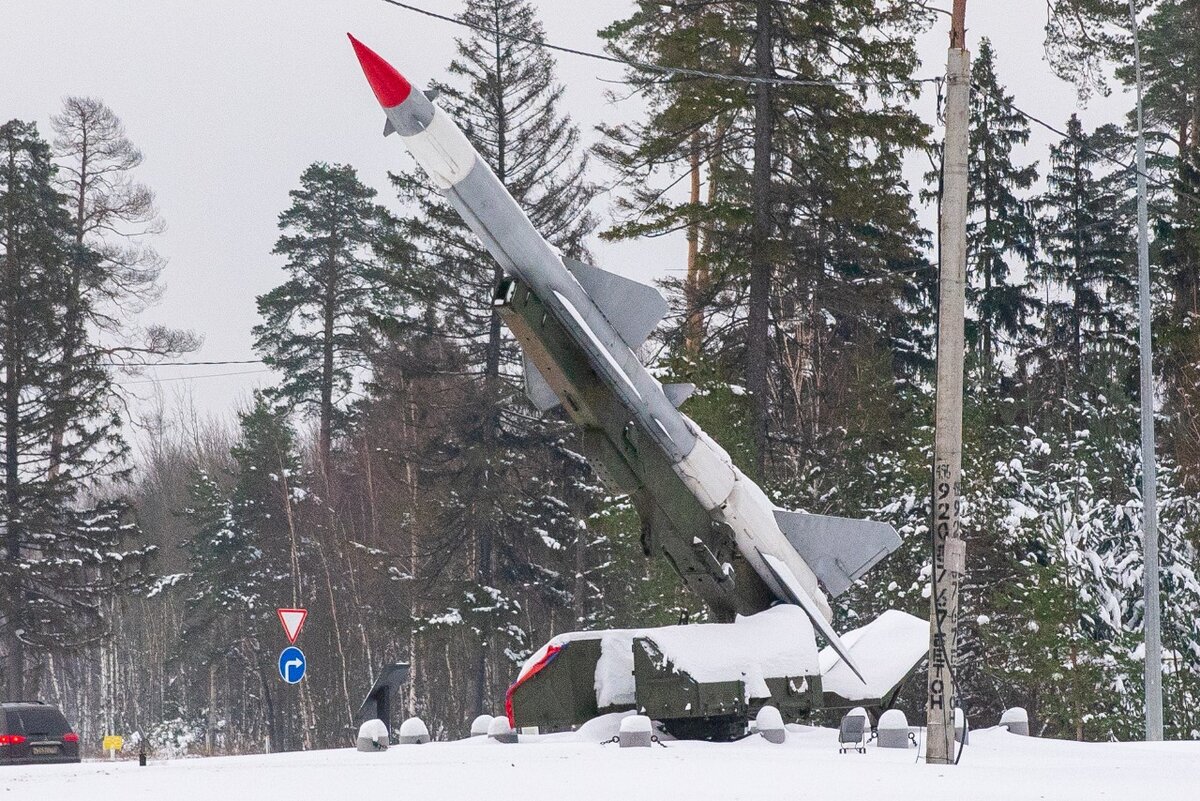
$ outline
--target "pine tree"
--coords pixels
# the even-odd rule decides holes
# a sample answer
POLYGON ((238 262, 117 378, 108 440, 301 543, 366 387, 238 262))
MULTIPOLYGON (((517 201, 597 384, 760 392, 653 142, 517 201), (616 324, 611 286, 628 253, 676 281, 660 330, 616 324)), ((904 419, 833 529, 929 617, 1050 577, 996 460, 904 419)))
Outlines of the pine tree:
POLYGON ((1036 235, 1033 204, 1019 195, 1030 188, 1037 178, 1036 165, 1018 166, 1013 162, 1013 148, 1029 141, 1029 123, 1014 110, 1013 99, 999 82, 995 69, 994 51, 987 37, 982 40, 972 68, 971 125, 969 140, 968 263, 969 269, 967 298, 975 318, 969 321, 968 336, 973 338, 982 380, 988 384, 1000 370, 1000 356, 1013 338, 1026 338, 1036 302, 1030 294, 1028 282, 1019 278, 1023 268, 1012 263, 1013 256, 1028 266, 1036 257, 1036 235))
POLYGON ((103 484, 119 488, 128 475, 126 444, 120 433, 120 408, 110 376, 94 355, 73 367, 74 380, 65 384, 59 346, 65 317, 66 279, 72 264, 93 263, 97 256, 74 242, 63 196, 57 191, 49 149, 33 125, 14 120, 0 127, 0 368, 3 372, 0 436, 4 443, 3 499, 0 503, 0 523, 7 557, 0 571, 0 606, 7 695, 16 698, 37 693, 42 658, 106 635, 100 602, 139 579, 148 550, 125 547, 135 530, 120 499, 97 502, 103 484))
POLYGON ((800 4, 763 0, 753 3, 701 3, 682 0, 668 4, 642 2, 632 16, 602 31, 616 54, 635 60, 744 76, 735 80, 631 70, 626 81, 650 98, 650 116, 643 124, 608 127, 600 152, 634 188, 626 205, 627 220, 608 233, 616 237, 660 234, 688 226, 704 244, 697 261, 705 277, 674 287, 686 326, 672 335, 678 341, 696 337, 696 312, 708 320, 705 343, 710 369, 750 390, 754 451, 748 468, 761 474, 768 457, 768 436, 813 447, 837 431, 844 372, 859 355, 847 342, 863 343, 866 359, 874 348, 892 349, 893 317, 920 258, 913 245, 923 240, 898 170, 903 151, 924 145, 925 127, 904 106, 917 87, 907 82, 916 63, 911 36, 928 21, 904 3, 851 2, 800 4), (703 165, 709 185, 703 203, 695 190, 685 203, 671 200, 664 190, 703 165), (792 77, 815 82, 811 85, 772 82, 792 77), (867 37, 867 29, 887 31, 882 37, 867 37))
POLYGON ((345 426, 348 399, 360 378, 371 344, 370 316, 392 314, 398 302, 392 266, 382 258, 392 250, 393 218, 373 200, 377 192, 362 184, 352 166, 314 163, 302 174, 300 187, 289 193, 293 203, 279 218, 280 235, 272 253, 286 257, 287 281, 257 299, 262 322, 254 328, 255 346, 268 365, 280 371, 284 379, 274 394, 291 406, 313 415, 319 422, 318 449, 323 466, 328 463, 334 435, 345 426))

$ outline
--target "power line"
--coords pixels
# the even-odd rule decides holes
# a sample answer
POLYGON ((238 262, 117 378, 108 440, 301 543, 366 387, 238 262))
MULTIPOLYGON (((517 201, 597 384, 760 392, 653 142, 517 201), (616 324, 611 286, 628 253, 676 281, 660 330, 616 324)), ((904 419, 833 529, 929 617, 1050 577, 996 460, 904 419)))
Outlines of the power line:
POLYGON ((770 78, 708 71, 683 67, 675 67, 632 60, 606 54, 553 44, 541 39, 526 37, 471 23, 465 20, 435 12, 396 0, 381 0, 390 5, 455 25, 512 41, 542 47, 546 49, 665 75, 669 77, 681 76, 741 82, 748 84, 763 84, 785 86, 836 87, 849 86, 916 85, 927 83, 939 83, 943 78, 935 77, 888 80, 849 80, 843 81, 778 77, 770 78))
POLYGON ((252 364, 264 364, 264 359, 246 359, 243 360, 184 361, 157 362, 147 363, 101 362, 98 366, 109 367, 135 367, 139 368, 154 367, 199 366, 218 366, 252 364))
MULTIPOLYGON (((1021 109, 1006 101, 1002 95, 998 95, 993 92, 984 92, 991 97, 1005 104, 1017 114, 1050 132, 1060 139, 1067 139, 1102 158, 1106 161, 1132 173, 1136 177, 1142 177, 1155 186, 1175 193, 1176 197, 1185 198, 1200 206, 1200 196, 1181 191, 1167 182, 1157 178, 1129 162, 1124 162, 1119 158, 1112 156, 1095 146, 1087 143, 1086 139, 1076 137, 1021 109)), ((1178 212, 1161 209, 1153 209, 1161 214, 1178 216, 1178 212)), ((971 88, 979 90, 978 85, 971 88)))
POLYGON ((122 381, 114 382, 122 386, 131 386, 149 384, 156 384, 173 381, 182 381, 226 377, 265 374, 272 371, 264 369, 260 370, 243 371, 219 373, 188 376, 177 376, 159 379, 152 379, 126 382, 122 381))
MULTIPOLYGON (((756 84, 841 87, 849 86, 942 84, 942 76, 892 80, 853 80, 847 81, 783 78, 764 79, 760 77, 717 72, 643 62, 556 44, 547 41, 496 30, 396 0, 381 0, 386 4, 461 27, 510 40, 576 56, 669 76, 682 75, 701 78, 756 84)), ((1017 114, 1063 139, 1070 139, 1109 162, 1142 177, 1158 188, 1175 192, 1177 197, 1186 198, 1200 205, 1200 197, 1179 190, 1170 184, 1139 170, 1133 164, 1124 162, 1096 148, 1009 102, 1001 95, 990 95, 1006 104, 1017 114)), ((1159 208, 1154 209, 1161 214, 1179 216, 1177 212, 1159 208)))

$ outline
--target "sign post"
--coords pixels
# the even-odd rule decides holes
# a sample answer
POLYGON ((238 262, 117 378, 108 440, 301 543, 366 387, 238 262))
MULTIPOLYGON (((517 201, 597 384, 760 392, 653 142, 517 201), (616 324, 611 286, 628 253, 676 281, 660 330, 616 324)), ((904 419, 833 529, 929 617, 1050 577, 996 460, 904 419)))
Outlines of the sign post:
POLYGON ((307 610, 302 608, 278 608, 277 613, 289 645, 281 653, 278 660, 278 668, 281 678, 289 685, 297 684, 303 679, 306 672, 306 658, 303 653, 295 644, 307 618, 307 610))

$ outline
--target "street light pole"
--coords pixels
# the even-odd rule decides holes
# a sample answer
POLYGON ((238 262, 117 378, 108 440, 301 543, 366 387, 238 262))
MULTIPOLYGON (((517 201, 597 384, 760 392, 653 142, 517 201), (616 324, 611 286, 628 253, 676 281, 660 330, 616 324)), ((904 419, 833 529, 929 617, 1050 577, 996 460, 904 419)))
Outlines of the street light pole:
POLYGON ((1154 389, 1152 365, 1151 295, 1149 260, 1146 161, 1143 108, 1144 83, 1139 42, 1135 0, 1129 0, 1129 7, 1136 73, 1137 119, 1137 192, 1140 329, 1140 378, 1144 573, 1144 672, 1146 741, 1159 741, 1163 739, 1163 721, 1159 565, 1159 548, 1157 527, 1155 438, 1154 423, 1154 389))

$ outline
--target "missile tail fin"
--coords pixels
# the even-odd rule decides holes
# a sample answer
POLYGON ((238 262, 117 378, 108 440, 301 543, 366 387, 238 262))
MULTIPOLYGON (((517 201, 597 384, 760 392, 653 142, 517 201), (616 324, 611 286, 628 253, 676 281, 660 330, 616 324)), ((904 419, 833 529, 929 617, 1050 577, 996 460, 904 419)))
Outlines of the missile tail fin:
POLYGON ((523 363, 526 395, 534 406, 541 412, 547 412, 561 404, 559 399, 542 374, 528 357, 523 357, 523 363))
POLYGON ((664 394, 674 407, 678 408, 694 393, 696 388, 694 384, 689 383, 663 384, 664 394))
POLYGON ((620 336, 623 343, 636 353, 665 316, 668 310, 667 302, 657 290, 650 286, 623 277, 599 268, 568 258, 563 258, 565 265, 620 336))
POLYGON ((902 541, 892 526, 883 522, 819 515, 776 509, 774 515, 779 528, 788 541, 811 568, 831 596, 836 597, 849 588, 851 584, 885 556, 898 548, 902 541))
POLYGON ((385 137, 397 132, 390 118, 385 118, 385 125, 383 130, 383 134, 385 137))
POLYGON ((787 596, 804 610, 818 630, 837 654, 857 677, 865 683, 863 675, 848 647, 844 644, 831 625, 825 618, 813 600, 803 588, 793 572, 782 560, 759 549, 759 554, 766 564, 787 596))

